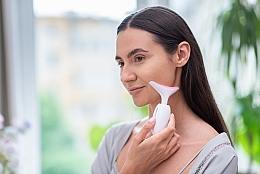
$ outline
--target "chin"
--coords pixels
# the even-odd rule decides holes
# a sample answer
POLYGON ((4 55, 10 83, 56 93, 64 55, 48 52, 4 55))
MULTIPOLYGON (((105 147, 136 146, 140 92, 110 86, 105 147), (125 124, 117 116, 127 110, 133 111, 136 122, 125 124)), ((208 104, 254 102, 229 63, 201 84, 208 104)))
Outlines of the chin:
POLYGON ((133 101, 136 106, 138 107, 142 107, 147 105, 147 103, 135 101, 133 101))
POLYGON ((147 105, 142 105, 134 104, 138 107, 142 107, 147 105))

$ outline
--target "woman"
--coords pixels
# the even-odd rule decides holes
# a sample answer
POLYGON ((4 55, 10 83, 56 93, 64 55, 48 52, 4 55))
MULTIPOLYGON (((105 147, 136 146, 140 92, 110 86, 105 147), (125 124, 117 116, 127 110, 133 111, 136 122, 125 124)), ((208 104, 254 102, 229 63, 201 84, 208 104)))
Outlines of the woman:
POLYGON ((201 52, 197 43, 191 31, 185 21, 177 14, 169 9, 162 7, 149 7, 132 14, 125 18, 119 26, 117 31, 116 52, 116 60, 120 68, 120 73, 121 81, 132 97, 135 105, 140 106, 149 105, 149 115, 146 119, 125 123, 118 124, 109 129, 103 139, 92 167, 92 174, 98 174, 116 173, 125 174, 131 173, 138 174, 149 173, 153 174, 194 173, 226 173, 231 174, 237 172, 237 156, 232 146, 228 130, 225 124, 212 94, 206 75, 201 52), (154 135, 150 133, 156 123, 155 119, 152 117, 154 109, 161 99, 159 95, 149 84, 150 80, 168 86, 178 86, 180 89, 168 99, 168 105, 170 105, 172 113, 166 128, 154 135))

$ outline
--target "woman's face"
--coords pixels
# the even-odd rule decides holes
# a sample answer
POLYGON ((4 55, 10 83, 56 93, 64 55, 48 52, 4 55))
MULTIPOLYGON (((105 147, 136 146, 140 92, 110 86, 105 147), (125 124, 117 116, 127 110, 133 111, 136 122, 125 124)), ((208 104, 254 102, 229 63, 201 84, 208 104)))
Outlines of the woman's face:
POLYGON ((176 54, 170 55, 166 53, 162 46, 154 41, 152 34, 143 30, 137 29, 129 28, 119 32, 116 43, 116 60, 120 68, 120 75, 121 81, 132 97, 135 105, 139 106, 143 106, 149 104, 153 105, 157 105, 161 100, 160 96, 149 84, 150 81, 154 81, 161 84, 168 86, 176 86, 175 78, 175 72, 176 68, 175 63, 175 58, 176 54))

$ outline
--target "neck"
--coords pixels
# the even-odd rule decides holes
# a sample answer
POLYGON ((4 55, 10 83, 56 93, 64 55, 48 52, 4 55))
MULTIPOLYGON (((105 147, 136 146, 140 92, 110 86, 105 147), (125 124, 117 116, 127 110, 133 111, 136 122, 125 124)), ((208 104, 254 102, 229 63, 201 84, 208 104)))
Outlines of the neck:
MULTIPOLYGON (((169 98, 168 105, 170 105, 171 111, 174 115, 175 119, 176 132, 180 135, 184 134, 188 131, 191 124, 195 121, 199 119, 200 119, 189 107, 186 102, 184 98, 183 94, 181 90, 179 90, 169 98)), ((158 103, 154 104, 150 104, 149 107, 149 117, 152 117, 154 109, 158 103)))

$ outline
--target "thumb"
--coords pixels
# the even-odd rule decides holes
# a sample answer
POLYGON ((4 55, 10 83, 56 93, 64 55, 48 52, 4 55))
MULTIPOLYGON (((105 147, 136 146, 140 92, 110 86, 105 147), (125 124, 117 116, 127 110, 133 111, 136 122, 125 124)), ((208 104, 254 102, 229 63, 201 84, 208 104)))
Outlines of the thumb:
POLYGON ((150 138, 153 134, 152 135, 152 131, 151 131, 146 135, 145 139, 146 139, 150 138))
POLYGON ((140 144, 143 140, 147 138, 147 136, 149 137, 152 135, 148 136, 148 135, 154 127, 155 123, 155 117, 151 117, 145 124, 142 129, 141 129, 139 133, 136 134, 134 140, 135 138, 135 143, 138 144, 140 144))

